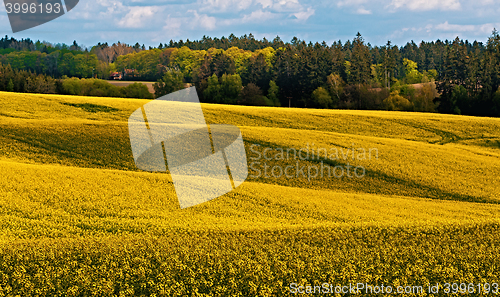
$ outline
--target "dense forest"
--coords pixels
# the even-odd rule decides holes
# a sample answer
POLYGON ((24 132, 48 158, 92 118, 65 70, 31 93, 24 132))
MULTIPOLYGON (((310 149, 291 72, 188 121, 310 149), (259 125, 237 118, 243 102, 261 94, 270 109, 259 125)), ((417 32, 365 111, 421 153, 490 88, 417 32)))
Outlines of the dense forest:
MULTIPOLYGON (((500 116, 500 35, 495 29, 486 43, 464 41, 458 38, 452 41, 410 42, 400 48, 390 42, 382 46, 373 46, 365 41, 359 32, 352 40, 335 42, 331 44, 306 42, 295 37, 289 42, 283 42, 280 38, 256 40, 252 34, 239 37, 233 36, 218 38, 203 37, 200 41, 173 41, 146 49, 138 43, 132 46, 118 42, 111 45, 99 43, 91 48, 81 48, 76 41, 70 46, 30 40, 16 40, 7 36, 0 40, 0 90, 56 92, 83 94, 73 89, 83 88, 77 84, 99 87, 96 78, 107 79, 114 73, 120 73, 124 79, 155 81, 155 95, 159 96, 183 88, 186 83, 195 85, 202 101, 231 104, 282 106, 322 108, 377 109, 436 112, 486 116, 500 116)), ((107 91, 100 91, 95 94, 107 95, 107 91)), ((140 87, 136 85, 137 93, 141 93, 140 87)))

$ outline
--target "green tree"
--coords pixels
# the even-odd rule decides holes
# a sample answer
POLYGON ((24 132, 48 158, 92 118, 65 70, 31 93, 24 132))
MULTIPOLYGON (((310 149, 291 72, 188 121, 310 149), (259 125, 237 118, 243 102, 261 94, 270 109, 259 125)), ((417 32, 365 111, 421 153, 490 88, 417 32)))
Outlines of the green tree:
POLYGON ((63 92, 64 94, 73 95, 83 95, 82 91, 82 87, 79 79, 75 77, 71 78, 67 78, 62 80, 62 86, 63 92))
POLYGON ((387 110, 398 111, 411 111, 413 108, 413 104, 406 98, 400 95, 399 90, 395 90, 390 93, 390 96, 383 101, 384 105, 387 110))
POLYGON ((241 101, 240 101, 242 104, 254 106, 272 106, 273 102, 266 97, 262 95, 262 91, 259 87, 252 83, 249 83, 248 85, 243 88, 240 95, 241 101))
POLYGON ((207 85, 203 92, 204 97, 205 101, 209 102, 225 104, 236 104, 242 89, 242 84, 240 76, 236 74, 231 75, 223 74, 220 80, 215 73, 208 78, 207 85))
POLYGON ((223 74, 220 80, 220 87, 222 95, 222 99, 221 103, 230 104, 235 104, 239 96, 242 89, 242 82, 241 77, 237 74, 229 75, 223 74))
POLYGON ((359 32, 353 42, 353 47, 351 56, 350 75, 350 83, 355 84, 365 84, 369 83, 371 75, 371 58, 369 48, 364 44, 364 40, 359 32))
POLYGON ((299 64, 302 62, 300 58, 296 53, 295 49, 288 45, 286 48, 281 48, 276 51, 274 58, 274 73, 277 85, 279 86, 281 91, 280 94, 282 96, 283 102, 288 102, 288 107, 295 106, 302 95, 302 91, 299 84, 297 83, 299 79, 299 64))
POLYGON ((279 88, 276 83, 272 80, 269 83, 269 87, 267 95, 267 97, 272 103, 273 101, 273 106, 277 106, 277 107, 281 106, 278 95, 279 95, 279 88))
POLYGON ((347 82, 352 82, 351 69, 352 68, 351 65, 352 65, 350 61, 345 61, 344 64, 344 69, 347 82))
POLYGON ((434 102, 434 100, 438 95, 435 82, 424 83, 412 102, 414 106, 414 111, 427 112, 436 112, 436 105, 434 102))
POLYGON ((331 103, 333 102, 331 97, 327 90, 322 87, 318 87, 317 89, 313 91, 312 96, 313 103, 317 106, 321 108, 328 108, 331 103))
POLYGON ((230 74, 234 74, 236 70, 236 68, 234 60, 230 57, 221 52, 216 52, 211 61, 210 66, 211 73, 213 73, 220 77, 225 73, 230 74))
POLYGON ((341 95, 342 95, 344 91, 345 83, 339 74, 330 74, 327 78, 327 82, 328 90, 332 97, 332 105, 335 109, 337 107, 341 100, 341 95))
POLYGON ((418 66, 417 63, 411 60, 404 58, 403 63, 405 67, 406 81, 407 84, 414 84, 421 83, 422 81, 423 76, 417 69, 418 66))
POLYGON ((38 75, 33 75, 28 78, 26 82, 25 89, 26 92, 33 93, 51 94, 55 93, 56 89, 55 81, 53 78, 45 76, 45 75, 40 74, 38 75))
POLYGON ((76 66, 75 63, 75 58, 73 54, 71 53, 67 53, 63 54, 61 59, 59 63, 58 64, 58 72, 61 74, 66 75, 70 77, 76 76, 75 73, 76 66))
POLYGON ((438 74, 436 70, 434 69, 430 69, 425 71, 424 70, 423 75, 422 82, 433 82, 438 78, 438 74), (427 81, 424 81, 425 80, 427 81))
POLYGON ((488 39, 486 50, 484 53, 481 69, 482 69, 481 80, 480 100, 475 104, 476 114, 485 115, 493 115, 493 108, 491 107, 495 105, 494 99, 495 93, 500 86, 500 36, 499 31, 493 30, 492 34, 488 39))
POLYGON ((252 52, 243 50, 233 46, 225 51, 224 54, 229 57, 234 61, 235 65, 235 72, 241 76, 247 69, 249 60, 252 56, 252 52))
POLYGON ((166 72, 163 77, 156 82, 153 86, 155 93, 156 98, 175 92, 184 88, 183 75, 181 71, 176 70, 172 70, 166 72))
POLYGON ((384 82, 384 76, 383 65, 381 64, 372 64, 371 66, 372 86, 377 87, 377 88, 381 87, 384 82))
POLYGON ((7 86, 6 90, 10 92, 13 92, 14 90, 14 84, 12 80, 13 79, 10 79, 7 86))
POLYGON ((123 97, 128 98, 150 99, 154 98, 153 94, 150 93, 146 85, 145 85, 141 83, 133 83, 120 89, 121 92, 123 97))
POLYGON ((92 77, 92 74, 98 66, 98 60, 96 55, 94 54, 87 53, 85 54, 79 54, 74 56, 74 62, 75 66, 74 75, 78 77, 84 78, 88 78, 92 77))
POLYGON ((204 98, 207 102, 220 103, 222 102, 221 86, 220 85, 219 80, 216 74, 214 74, 208 78, 207 83, 207 87, 205 88, 203 92, 204 98))
POLYGON ((162 50, 156 49, 141 51, 119 56, 114 63, 116 66, 117 71, 122 72, 126 70, 132 70, 132 73, 126 74, 131 78, 145 80, 153 80, 158 78, 158 71, 157 67, 160 63, 160 55, 162 52, 162 50))
POLYGON ((199 68, 204 60, 207 53, 205 50, 192 50, 185 46, 174 50, 170 49, 166 49, 162 52, 161 59, 164 65, 168 67, 176 67, 181 70, 185 78, 190 81, 195 75, 195 70, 199 68))
POLYGON ((495 93, 493 97, 493 99, 492 114, 495 116, 500 116, 500 86, 497 91, 495 93))
POLYGON ((386 45, 383 47, 382 52, 383 57, 382 60, 382 66, 384 73, 384 83, 385 87, 390 89, 390 85, 392 77, 393 78, 395 78, 395 74, 394 71, 396 67, 396 57, 397 47, 393 46, 392 46, 390 41, 388 41, 386 45))
POLYGON ((468 96, 467 91, 464 86, 460 85, 456 85, 453 89, 451 97, 451 104, 452 102, 451 110, 456 114, 461 114, 469 109, 468 104, 468 96))
POLYGON ((248 65, 242 75, 242 79, 244 83, 253 83, 258 86, 262 90, 266 90, 269 84, 271 77, 270 68, 263 53, 257 55, 253 55, 249 58, 248 65))

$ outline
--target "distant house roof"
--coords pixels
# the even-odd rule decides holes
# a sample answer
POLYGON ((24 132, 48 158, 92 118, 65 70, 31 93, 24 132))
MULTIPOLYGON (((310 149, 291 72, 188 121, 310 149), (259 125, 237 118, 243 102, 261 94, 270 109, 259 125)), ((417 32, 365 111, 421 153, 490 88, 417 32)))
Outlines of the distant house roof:
POLYGON ((115 79, 121 79, 122 77, 122 73, 120 72, 112 72, 110 76, 110 78, 115 79))

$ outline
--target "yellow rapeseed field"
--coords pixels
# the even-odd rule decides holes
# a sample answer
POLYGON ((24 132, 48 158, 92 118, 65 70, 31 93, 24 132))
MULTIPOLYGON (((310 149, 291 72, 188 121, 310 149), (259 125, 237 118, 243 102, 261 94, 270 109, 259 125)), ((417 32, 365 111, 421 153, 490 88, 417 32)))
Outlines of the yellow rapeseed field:
POLYGON ((127 118, 149 100, 7 93, 0 93, 0 296, 291 296, 296 288, 317 290, 310 295, 321 295, 327 284, 332 296, 352 294, 334 289, 357 284, 410 288, 422 286, 423 291, 405 291, 397 296, 442 296, 447 288, 452 291, 447 296, 458 296, 465 283, 471 295, 483 295, 487 283, 492 294, 500 276, 500 119, 403 112, 289 109, 201 104, 208 124, 225 123, 238 126, 242 133, 248 157, 249 178, 235 190, 215 200, 180 210, 170 174, 142 172, 135 167, 129 140, 127 118), (339 177, 315 172, 322 168, 351 167, 363 168, 362 178, 339 177), (310 154, 303 160, 285 154, 306 149, 310 154), (291 168, 293 178, 278 173, 278 168, 291 168), (439 293, 429 293, 429 286, 439 285, 439 293), (305 168, 304 174, 297 174, 297 166, 305 168), (286 153, 279 159, 280 149, 286 153))

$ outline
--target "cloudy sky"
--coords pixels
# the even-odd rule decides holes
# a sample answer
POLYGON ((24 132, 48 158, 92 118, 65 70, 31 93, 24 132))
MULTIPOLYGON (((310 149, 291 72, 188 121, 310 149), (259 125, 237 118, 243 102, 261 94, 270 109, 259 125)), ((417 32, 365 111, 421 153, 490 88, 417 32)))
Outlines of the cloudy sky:
POLYGON ((73 10, 53 21, 25 31, 13 34, 9 23, 7 14, 4 6, 0 6, 0 36, 6 35, 37 40, 71 44, 75 39, 80 44, 91 46, 99 42, 113 43, 118 41, 132 44, 138 43, 153 46, 173 40, 186 39, 199 39, 204 35, 215 37, 227 36, 233 33, 237 36, 252 33, 259 39, 265 37, 271 40, 278 34, 284 41, 290 41, 293 36, 308 41, 326 41, 329 45, 335 40, 345 41, 354 37, 359 30, 365 40, 373 45, 383 45, 389 40, 398 45, 402 45, 411 40, 418 42, 422 40, 453 39, 457 36, 470 40, 486 41, 494 28, 500 29, 500 0, 478 0, 474 1, 456 0, 331 0, 312 1, 306 0, 165 0, 81 0, 73 10))

